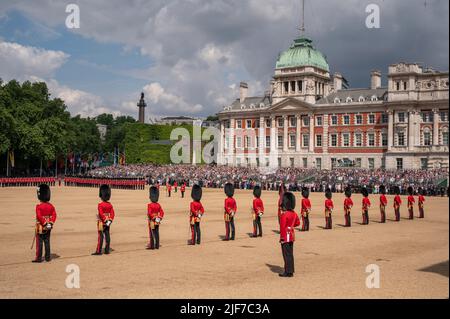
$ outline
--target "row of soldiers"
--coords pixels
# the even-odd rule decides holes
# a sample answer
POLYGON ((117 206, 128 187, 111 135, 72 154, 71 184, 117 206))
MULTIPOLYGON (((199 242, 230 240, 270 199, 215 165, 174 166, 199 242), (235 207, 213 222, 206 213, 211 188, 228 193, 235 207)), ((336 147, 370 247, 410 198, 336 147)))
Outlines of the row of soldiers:
POLYGON ((39 185, 44 183, 53 186, 56 184, 56 178, 54 177, 6 177, 4 178, 0 178, 0 187, 34 187, 39 186, 39 185))
MULTIPOLYGON (((293 193, 287 191, 282 185, 279 190, 278 213, 278 218, 280 229, 280 241, 285 267, 281 277, 292 277, 294 273, 294 262, 293 247, 295 239, 295 228, 301 226, 302 231, 309 231, 309 217, 312 207, 309 198, 309 189, 303 187, 301 206, 301 220, 295 211, 296 205, 296 199, 293 193)), ((51 261, 50 244, 50 235, 57 217, 55 208, 50 202, 50 188, 47 184, 43 184, 38 187, 37 196, 40 202, 36 207, 36 257, 32 262, 39 263, 43 262, 43 248, 45 248, 45 261, 51 261)), ((99 256, 103 254, 109 254, 111 241, 110 229, 115 217, 114 206, 110 203, 111 195, 111 189, 109 185, 104 184, 99 187, 99 196, 101 201, 98 205, 97 225, 98 237, 96 250, 92 255, 99 256)), ((164 216, 164 210, 159 203, 160 187, 156 185, 151 187, 149 193, 150 202, 147 207, 149 238, 148 250, 156 250, 160 248, 159 229, 164 216)), ((202 188, 198 185, 193 185, 191 192, 191 199, 189 217, 191 233, 190 245, 201 245, 201 231, 200 226, 205 210, 201 202, 202 196, 202 188)), ((235 240, 235 218, 237 211, 237 204, 234 198, 234 185, 228 182, 224 187, 226 198, 224 202, 225 241, 235 240)), ((253 232, 252 237, 262 237, 262 218, 264 214, 264 204, 261 198, 261 186, 255 186, 253 190, 254 199, 251 207, 253 219, 253 232)), ((332 229, 332 215, 334 208, 331 190, 326 190, 325 195, 325 229, 332 229)), ((351 188, 346 188, 345 193, 344 207, 345 217, 345 227, 351 227, 351 210, 353 206, 351 188)), ((362 189, 363 198, 362 207, 363 225, 369 225, 369 216, 368 211, 371 205, 367 189, 362 189)), ((387 201, 385 187, 380 187, 380 204, 381 222, 385 224, 387 201)), ((396 195, 394 199, 394 208, 396 221, 400 221, 400 207, 402 203, 399 190, 396 190, 396 195)), ((413 189, 409 187, 408 208, 410 220, 414 218, 414 205, 415 201, 413 189)), ((424 219, 424 205, 425 199, 421 190, 419 190, 419 217, 424 219)), ((182 185, 182 195, 184 198, 185 185, 182 185)))

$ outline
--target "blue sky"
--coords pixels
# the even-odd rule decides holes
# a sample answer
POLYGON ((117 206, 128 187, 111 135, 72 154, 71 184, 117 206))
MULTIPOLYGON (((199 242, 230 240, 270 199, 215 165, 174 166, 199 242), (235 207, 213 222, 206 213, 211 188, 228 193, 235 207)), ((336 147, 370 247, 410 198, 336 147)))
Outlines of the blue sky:
MULTIPOLYGON (((52 95, 63 98, 73 114, 92 116, 105 112, 137 116, 136 104, 141 91, 146 93, 148 119, 169 115, 207 116, 215 113, 238 97, 238 85, 240 81, 248 81, 251 95, 261 94, 268 88, 278 54, 289 46, 298 34, 301 1, 297 0, 120 0, 73 0, 81 9, 81 29, 71 31, 65 27, 65 1, 43 0, 1 0, 0 5, 0 77, 6 80, 45 80, 48 84, 52 95)), ((368 87, 370 70, 379 68, 385 77, 389 64, 400 62, 419 62, 447 72, 449 53, 448 13, 449 3, 445 0, 397 0, 393 1, 373 0, 314 0, 306 3, 306 20, 307 34, 327 57, 332 72, 341 72, 350 82, 351 87, 368 87), (369 29, 365 27, 366 6, 372 3, 379 4, 381 16, 381 29, 369 29)))

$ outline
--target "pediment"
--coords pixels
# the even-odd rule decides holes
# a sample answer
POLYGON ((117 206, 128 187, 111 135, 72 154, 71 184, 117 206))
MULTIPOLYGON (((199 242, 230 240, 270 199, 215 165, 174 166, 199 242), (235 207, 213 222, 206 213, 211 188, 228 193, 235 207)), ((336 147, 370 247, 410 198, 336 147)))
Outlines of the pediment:
POLYGON ((294 111, 305 112, 313 111, 313 105, 310 104, 306 102, 293 98, 287 98, 271 106, 268 110, 268 111, 273 112, 271 111, 284 112, 282 111, 290 112, 294 111))

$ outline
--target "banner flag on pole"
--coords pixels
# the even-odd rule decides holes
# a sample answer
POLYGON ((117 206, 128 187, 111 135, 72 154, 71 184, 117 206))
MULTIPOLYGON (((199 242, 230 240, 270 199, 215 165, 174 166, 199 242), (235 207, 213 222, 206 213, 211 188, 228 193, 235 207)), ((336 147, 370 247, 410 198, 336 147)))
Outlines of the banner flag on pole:
POLYGON ((15 163, 14 150, 10 150, 9 153, 10 166, 13 168, 15 167, 15 163))

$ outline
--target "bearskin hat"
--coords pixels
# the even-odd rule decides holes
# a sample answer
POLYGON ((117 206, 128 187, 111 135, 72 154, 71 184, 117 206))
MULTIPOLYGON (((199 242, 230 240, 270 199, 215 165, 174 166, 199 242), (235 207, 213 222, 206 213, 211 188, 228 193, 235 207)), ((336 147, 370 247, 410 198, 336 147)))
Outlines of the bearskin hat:
POLYGON ((396 187, 395 185, 394 190, 395 195, 400 195, 400 189, 397 185, 396 187))
POLYGON ((289 192, 285 192, 283 195, 282 201, 282 205, 281 206, 284 211, 292 211, 295 209, 296 203, 296 199, 293 193, 289 192))
POLYGON ((386 187, 383 185, 382 184, 379 188, 379 193, 385 195, 386 193, 386 187))
POLYGON ((325 192, 325 197, 328 199, 332 199, 332 194, 331 189, 328 188, 325 192))
POLYGON ((150 188, 149 195, 150 199, 153 203, 157 203, 159 199, 159 189, 157 187, 153 186, 150 188))
POLYGON ((234 193, 234 185, 232 183, 229 183, 225 184, 224 190, 227 197, 233 197, 234 193))
POLYGON ((366 187, 363 187, 361 190, 361 192, 363 196, 364 197, 368 197, 369 195, 369 193, 366 187))
POLYGON ((302 190, 302 196, 305 198, 309 198, 310 193, 309 188, 305 187, 303 187, 302 190))
POLYGON ((104 184, 100 186, 99 191, 99 197, 104 201, 109 201, 111 197, 111 189, 108 185, 104 184))
POLYGON ((414 191, 413 187, 409 186, 407 190, 409 195, 413 195, 414 191))
POLYGON ((202 196, 202 187, 197 184, 195 184, 192 188, 191 193, 191 197, 194 201, 199 202, 201 200, 202 196))
POLYGON ((253 190, 253 193, 254 197, 259 198, 261 197, 262 190, 260 186, 255 186, 253 190))
POLYGON ((345 190, 345 195, 348 199, 349 198, 352 196, 352 191, 350 187, 347 187, 345 190))
POLYGON ((40 201, 45 202, 49 202, 51 197, 51 193, 50 188, 47 184, 42 184, 38 187, 37 192, 37 196, 40 201))

